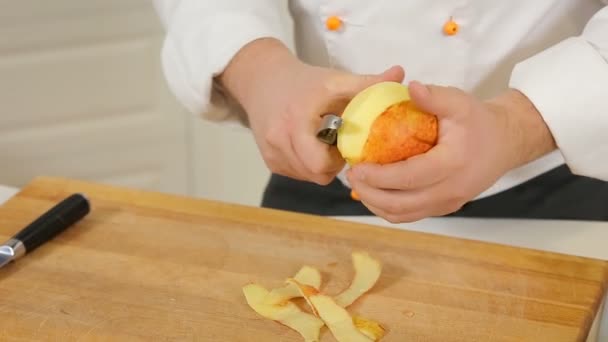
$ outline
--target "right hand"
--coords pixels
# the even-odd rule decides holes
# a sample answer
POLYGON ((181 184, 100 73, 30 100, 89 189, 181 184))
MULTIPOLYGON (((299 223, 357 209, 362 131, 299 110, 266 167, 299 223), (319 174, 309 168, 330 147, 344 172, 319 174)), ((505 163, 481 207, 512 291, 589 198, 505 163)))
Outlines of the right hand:
POLYGON ((345 162, 335 146, 330 146, 318 140, 316 134, 324 114, 333 114, 340 115, 347 104, 358 92, 373 84, 384 81, 403 82, 404 72, 401 67, 392 67, 381 74, 373 75, 356 75, 351 73, 308 65, 299 60, 281 43, 272 39, 261 39, 248 44, 237 54, 219 80, 243 107, 247 114, 254 137, 266 165, 274 173, 293 178, 325 185, 331 182, 344 166, 345 162))

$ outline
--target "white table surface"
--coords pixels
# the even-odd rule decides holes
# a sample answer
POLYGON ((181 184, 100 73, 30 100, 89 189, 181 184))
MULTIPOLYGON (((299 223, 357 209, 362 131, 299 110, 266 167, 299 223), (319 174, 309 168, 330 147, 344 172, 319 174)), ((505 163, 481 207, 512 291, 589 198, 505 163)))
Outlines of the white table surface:
POLYGON ((18 188, 10 187, 3 185, 0 184, 0 204, 4 203, 7 200, 20 190, 18 188))
POLYGON ((397 224, 392 224, 378 217, 357 216, 351 217, 340 216, 333 218, 383 226, 392 228, 424 232, 509 245, 586 257, 608 260, 608 222, 547 220, 505 219, 449 218, 431 218, 411 223, 397 224))

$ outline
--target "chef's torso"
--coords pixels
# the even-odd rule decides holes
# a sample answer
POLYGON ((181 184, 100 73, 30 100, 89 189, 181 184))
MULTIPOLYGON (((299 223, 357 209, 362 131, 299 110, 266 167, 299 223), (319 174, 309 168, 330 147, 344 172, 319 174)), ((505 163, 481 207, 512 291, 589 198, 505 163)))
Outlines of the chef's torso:
MULTIPOLYGON (((290 7, 294 21, 294 35, 297 52, 301 59, 311 64, 347 70, 357 73, 378 73, 393 65, 402 65, 406 72, 406 81, 414 79, 429 83, 459 87, 483 99, 494 96, 508 88, 511 71, 517 63, 571 36, 579 36, 589 18, 605 5, 602 0, 472 0, 468 1, 446 0, 290 0, 290 7), (443 27, 450 19, 457 28, 456 34, 446 34, 443 27)), ((555 152, 511 172, 478 197, 483 197, 509 188, 562 164, 564 160, 559 152, 555 152)), ((347 184, 343 174, 339 178, 347 184)))

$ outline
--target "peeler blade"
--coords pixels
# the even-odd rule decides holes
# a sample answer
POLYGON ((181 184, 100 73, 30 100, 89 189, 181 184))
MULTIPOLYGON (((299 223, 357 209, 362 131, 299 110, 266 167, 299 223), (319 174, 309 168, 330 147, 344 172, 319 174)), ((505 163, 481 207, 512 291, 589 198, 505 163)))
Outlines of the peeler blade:
POLYGON ((338 115, 329 114, 324 116, 320 127, 316 135, 319 140, 329 145, 333 145, 337 144, 337 136, 338 130, 342 124, 342 120, 338 115))

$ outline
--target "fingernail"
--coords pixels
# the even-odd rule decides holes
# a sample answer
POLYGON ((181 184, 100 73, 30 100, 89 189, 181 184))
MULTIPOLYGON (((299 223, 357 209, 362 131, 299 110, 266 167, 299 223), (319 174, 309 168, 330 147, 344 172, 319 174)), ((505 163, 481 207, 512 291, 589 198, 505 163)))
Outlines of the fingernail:
POLYGON ((419 95, 425 97, 430 96, 430 91, 427 86, 418 81, 413 81, 411 82, 410 83, 410 87, 413 85, 419 88, 419 95))

